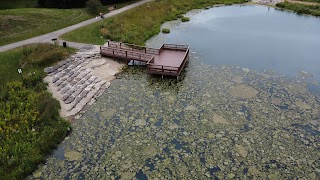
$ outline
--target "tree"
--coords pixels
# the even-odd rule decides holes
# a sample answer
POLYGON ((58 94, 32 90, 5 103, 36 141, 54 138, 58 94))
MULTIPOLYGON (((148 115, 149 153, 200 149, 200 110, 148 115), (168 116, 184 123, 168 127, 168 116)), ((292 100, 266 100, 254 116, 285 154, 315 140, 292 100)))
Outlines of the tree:
POLYGON ((89 13, 94 14, 98 14, 100 11, 102 7, 102 5, 100 1, 98 0, 88 0, 86 3, 86 8, 89 13))

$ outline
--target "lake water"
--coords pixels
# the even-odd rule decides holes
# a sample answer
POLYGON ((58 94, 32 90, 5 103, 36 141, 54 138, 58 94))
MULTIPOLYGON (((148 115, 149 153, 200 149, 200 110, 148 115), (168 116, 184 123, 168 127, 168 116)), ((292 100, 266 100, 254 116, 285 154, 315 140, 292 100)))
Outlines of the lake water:
POLYGON ((250 178, 265 179, 292 179, 299 178, 320 179, 320 96, 318 92, 318 75, 316 58, 319 57, 319 35, 320 19, 279 11, 262 6, 228 6, 190 12, 191 21, 187 23, 171 22, 163 24, 172 30, 168 35, 160 34, 148 41, 148 45, 158 47, 163 43, 175 43, 190 44, 192 49, 188 66, 179 81, 171 78, 163 79, 147 75, 145 67, 131 66, 114 81, 111 86, 87 111, 82 117, 73 123, 73 131, 39 169, 29 178, 53 179, 192 179, 196 177, 200 179, 246 179, 250 178), (294 76, 301 70, 314 74, 313 78, 307 73, 300 73, 298 77, 294 76))
POLYGON ((285 12, 264 6, 230 6, 228 7, 219 7, 204 11, 192 11, 186 15, 191 17, 191 21, 187 23, 182 23, 178 25, 174 22, 165 23, 164 27, 169 27, 171 33, 167 35, 161 35, 156 38, 167 43, 173 43, 190 44, 192 50, 201 54, 203 63, 218 65, 236 65, 256 70, 260 72, 267 70, 273 70, 279 73, 294 76, 301 71, 305 71, 311 73, 320 81, 320 71, 318 67, 320 66, 320 18, 297 15, 289 12, 285 12))

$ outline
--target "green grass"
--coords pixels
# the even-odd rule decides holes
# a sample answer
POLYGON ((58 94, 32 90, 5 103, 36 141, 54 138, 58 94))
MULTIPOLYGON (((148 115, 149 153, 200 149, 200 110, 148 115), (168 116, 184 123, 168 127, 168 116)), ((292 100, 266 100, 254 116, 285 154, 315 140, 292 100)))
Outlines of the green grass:
POLYGON ((311 2, 320 3, 320 0, 297 0, 300 1, 307 2, 311 2))
POLYGON ((159 33, 161 24, 166 21, 175 20, 183 14, 192 9, 201 9, 211 5, 218 4, 243 3, 248 1, 244 0, 183 0, 185 1, 177 0, 160 0, 148 3, 131 10, 125 12, 114 17, 90 25, 62 35, 61 38, 70 41, 94 44, 103 44, 107 38, 115 41, 119 41, 143 45, 146 40, 159 33))
POLYGON ((24 8, 22 9, 14 9, 0 10, 0 46, 11 43, 30 38, 36 36, 44 34, 78 23, 93 17, 90 15, 83 9, 53 9, 31 8, 24 8))
POLYGON ((186 22, 190 21, 190 18, 188 17, 182 17, 181 20, 182 22, 186 22))
POLYGON ((43 163, 47 154, 51 153, 58 143, 62 141, 69 131, 70 124, 59 117, 59 112, 60 106, 58 101, 52 98, 51 94, 46 91, 46 85, 42 80, 44 77, 43 68, 52 64, 64 58, 75 51, 74 49, 58 47, 47 44, 35 44, 0 53, 0 75, 1 77, 0 90, 0 175, 1 179, 22 179, 34 171, 37 167, 39 163, 43 163), (23 64, 23 81, 16 70, 23 64))
POLYGON ((35 7, 37 4, 37 0, 0 0, 0 9, 5 9, 20 8, 35 7))
POLYGON ((163 30, 162 28, 162 33, 167 34, 169 34, 170 33, 170 29, 164 28, 163 30))
POLYGON ((17 80, 21 81, 21 77, 18 72, 18 68, 22 68, 23 72, 23 76, 28 76, 26 75, 30 73, 36 71, 42 74, 40 75, 45 75, 43 71, 44 67, 50 65, 50 63, 45 63, 38 65, 30 61, 38 61, 42 62, 42 61, 50 59, 49 57, 55 58, 60 57, 59 59, 54 59, 56 61, 65 57, 69 54, 74 52, 76 50, 69 48, 64 48, 57 46, 53 46, 45 44, 35 45, 30 45, 21 47, 11 50, 0 53, 0 76, 1 78, 0 85, 4 85, 7 82, 17 80), (30 55, 27 51, 31 52, 30 55))
POLYGON ((280 3, 276 4, 277 7, 284 9, 293 11, 297 13, 298 14, 306 14, 316 16, 320 16, 320 5, 310 5, 295 3, 285 2, 280 3))
MULTIPOLYGON (((88 19, 95 17, 95 16, 88 13, 85 8, 79 9, 56 9, 34 8, 23 8, 19 9, 10 9, 0 10, 0 46, 23 40, 44 34, 67 27, 81 22, 88 19)), ((118 8, 123 7, 141 0, 133 0, 127 2, 115 4, 118 8)), ((106 13, 108 12, 107 8, 113 5, 102 6, 102 12, 106 13)))

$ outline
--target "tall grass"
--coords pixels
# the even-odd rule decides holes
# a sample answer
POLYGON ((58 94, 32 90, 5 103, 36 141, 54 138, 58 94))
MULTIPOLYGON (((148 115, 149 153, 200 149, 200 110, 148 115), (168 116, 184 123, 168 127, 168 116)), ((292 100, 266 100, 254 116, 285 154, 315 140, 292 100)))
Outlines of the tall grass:
POLYGON ((22 68, 23 72, 23 76, 27 76, 29 73, 37 71, 42 75, 44 75, 43 68, 55 62, 64 58, 76 50, 69 48, 65 48, 57 46, 53 46, 48 44, 35 44, 33 45, 29 45, 18 48, 8 51, 0 53, 0 78, 1 76, 0 86, 5 84, 7 82, 11 81, 22 80, 17 70, 18 68, 22 68))
POLYGON ((298 14, 306 14, 316 16, 320 16, 320 4, 318 5, 311 5, 296 3, 285 2, 281 2, 281 3, 276 4, 276 6, 281 8, 293 11, 297 13, 298 14))
POLYGON ((146 40, 159 33, 161 24, 166 21, 175 20, 183 14, 192 9, 204 8, 216 4, 220 4, 243 3, 248 1, 246 0, 173 0, 158 0, 138 7, 111 18, 105 20, 79 29, 68 33, 62 36, 63 39, 70 41, 95 44, 103 44, 107 38, 117 41, 132 43, 143 45, 146 40))
POLYGON ((43 81, 44 74, 42 69, 51 64, 64 58, 75 50, 44 44, 38 44, 15 49, 7 52, 0 53, 0 75, 1 77, 0 90, 0 179, 22 179, 35 170, 38 164, 44 162, 46 155, 51 152, 54 147, 64 139, 70 129, 69 123, 59 117, 59 111, 60 107, 59 102, 52 98, 51 94, 46 91, 46 85, 43 81), (23 73, 23 81, 19 76, 17 70, 20 64, 24 64, 23 73), (37 58, 36 62, 33 58, 37 58))

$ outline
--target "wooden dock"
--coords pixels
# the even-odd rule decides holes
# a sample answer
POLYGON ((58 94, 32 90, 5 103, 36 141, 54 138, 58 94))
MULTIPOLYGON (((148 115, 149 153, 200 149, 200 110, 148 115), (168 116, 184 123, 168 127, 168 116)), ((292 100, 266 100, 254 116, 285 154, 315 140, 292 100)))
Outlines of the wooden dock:
POLYGON ((150 74, 157 74, 164 75, 175 76, 178 78, 185 66, 189 59, 189 45, 163 44, 160 49, 149 48, 147 47, 124 43, 118 42, 108 41, 107 46, 100 46, 100 54, 104 56, 112 57, 121 59, 125 59, 127 63, 131 60, 144 62, 147 66, 147 72, 150 74))

